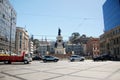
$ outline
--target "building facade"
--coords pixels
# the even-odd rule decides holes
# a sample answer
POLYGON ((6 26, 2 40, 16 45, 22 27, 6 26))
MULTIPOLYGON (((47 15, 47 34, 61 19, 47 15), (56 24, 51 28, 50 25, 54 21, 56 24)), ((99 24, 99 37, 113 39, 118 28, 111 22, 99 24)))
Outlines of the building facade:
POLYGON ((103 33, 100 37, 100 53, 107 53, 112 55, 115 59, 120 60, 120 17, 119 19, 120 15, 120 0, 108 0, 104 3, 103 8, 104 22, 104 26, 105 30, 104 35, 103 33))
POLYGON ((100 42, 99 38, 93 38, 89 39, 89 41, 87 43, 87 55, 90 56, 94 57, 100 55, 100 42))
POLYGON ((16 27, 16 43, 15 47, 16 49, 16 53, 20 54, 20 52, 21 54, 24 50, 26 53, 29 52, 29 37, 28 33, 24 28, 20 27, 16 27))
POLYGON ((55 41, 50 41, 49 44, 49 53, 54 54, 55 52, 55 48, 54 50, 55 46, 55 41))
POLYGON ((69 53, 79 55, 83 55, 83 46, 80 44, 67 44, 66 47, 66 53, 69 53))
POLYGON ((40 55, 44 55, 49 54, 49 43, 46 39, 45 41, 41 40, 40 43, 39 47, 37 49, 38 54, 40 55))
POLYGON ((16 26, 16 12, 10 3, 9 0, 0 0, 0 50, 6 50, 14 52, 15 50, 15 40, 16 26))
POLYGON ((120 26, 116 27, 113 29, 106 32, 102 35, 100 37, 100 49, 101 53, 108 53, 114 56, 114 58, 119 59, 120 59, 120 26))
POLYGON ((32 42, 29 38, 29 52, 33 54, 34 49, 33 40, 32 42))

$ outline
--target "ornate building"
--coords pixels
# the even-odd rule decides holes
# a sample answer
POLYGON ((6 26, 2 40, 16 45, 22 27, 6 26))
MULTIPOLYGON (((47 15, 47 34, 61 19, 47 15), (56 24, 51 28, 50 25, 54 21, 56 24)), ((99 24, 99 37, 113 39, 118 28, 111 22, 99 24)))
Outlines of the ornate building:
POLYGON ((27 52, 29 52, 29 37, 28 33, 24 28, 20 27, 16 27, 16 43, 15 47, 16 49, 16 53, 20 53, 19 54, 24 51, 27 52))
POLYGON ((43 40, 39 41, 39 47, 37 49, 38 55, 44 55, 49 54, 49 43, 46 38, 45 40, 41 39, 43 40))
POLYGON ((114 56, 115 58, 120 59, 120 26, 117 27, 109 31, 104 33, 104 34, 100 36, 100 52, 103 53, 108 53, 114 56))
POLYGON ((93 38, 89 39, 89 41, 87 43, 87 55, 90 56, 96 56, 100 55, 100 42, 99 38, 93 38))

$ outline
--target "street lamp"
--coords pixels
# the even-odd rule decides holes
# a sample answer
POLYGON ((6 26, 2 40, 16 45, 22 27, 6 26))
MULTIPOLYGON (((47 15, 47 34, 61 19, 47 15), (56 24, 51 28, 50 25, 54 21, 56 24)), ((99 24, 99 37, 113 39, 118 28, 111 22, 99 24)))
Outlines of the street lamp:
POLYGON ((73 43, 72 44, 72 55, 74 55, 73 43))
POLYGON ((11 17, 10 21, 11 19, 10 31, 10 45, 9 46, 10 54, 11 56, 11 52, 12 48, 11 45, 12 33, 12 20, 13 20, 12 16, 12 12, 13 10, 11 8, 11 17))

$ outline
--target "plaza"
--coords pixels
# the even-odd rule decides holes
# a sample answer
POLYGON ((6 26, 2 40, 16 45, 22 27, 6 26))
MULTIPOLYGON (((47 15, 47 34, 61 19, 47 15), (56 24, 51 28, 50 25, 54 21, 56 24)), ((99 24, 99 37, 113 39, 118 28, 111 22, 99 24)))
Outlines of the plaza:
POLYGON ((120 71, 120 62, 114 61, 103 61, 95 62, 91 60, 86 60, 82 62, 70 62, 67 60, 60 60, 62 61, 54 62, 49 62, 45 63, 42 61, 32 61, 30 64, 24 65, 24 63, 13 63, 8 65, 1 63, 0 64, 0 80, 120 80, 120 75, 119 77, 120 71))

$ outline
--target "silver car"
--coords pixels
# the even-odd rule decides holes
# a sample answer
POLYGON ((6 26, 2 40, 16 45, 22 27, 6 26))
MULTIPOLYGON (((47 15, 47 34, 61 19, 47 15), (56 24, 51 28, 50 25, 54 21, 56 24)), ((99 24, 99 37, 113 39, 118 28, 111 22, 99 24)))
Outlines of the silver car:
POLYGON ((86 58, 78 55, 71 55, 69 59, 71 62, 76 61, 84 61, 85 59, 86 58))
POLYGON ((45 56, 42 58, 43 62, 54 61, 54 62, 58 62, 59 60, 59 58, 52 56, 48 56, 50 55, 46 56, 45 56))

